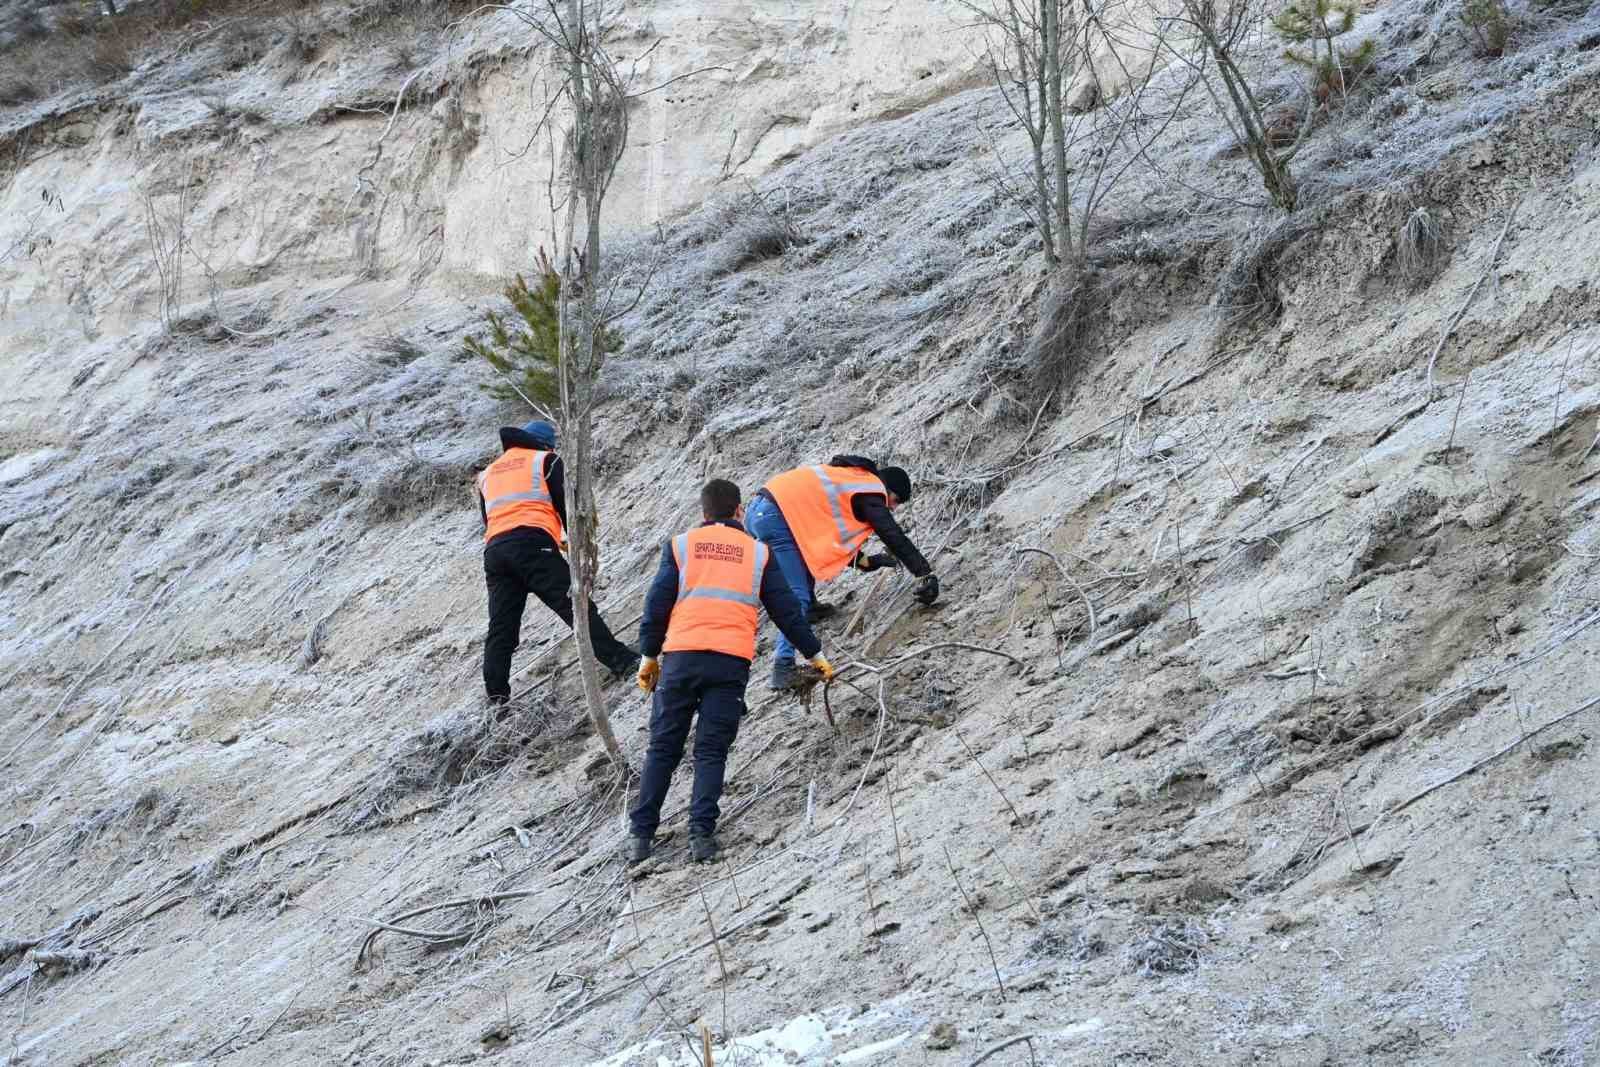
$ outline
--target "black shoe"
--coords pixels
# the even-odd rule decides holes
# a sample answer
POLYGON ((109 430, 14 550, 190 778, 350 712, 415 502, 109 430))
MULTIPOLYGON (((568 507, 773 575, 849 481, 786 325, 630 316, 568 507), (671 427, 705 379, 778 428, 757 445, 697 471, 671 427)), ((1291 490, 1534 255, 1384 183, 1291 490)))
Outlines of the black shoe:
POLYGON ((814 600, 810 605, 807 612, 807 621, 813 623, 829 618, 837 614, 839 610, 837 606, 819 601, 814 600))
POLYGON ((689 851, 691 861, 695 863, 708 863, 714 861, 721 849, 713 836, 691 834, 689 838, 689 851))
POLYGON ((641 657, 636 652, 631 658, 620 660, 606 665, 607 670, 611 673, 613 680, 631 679, 635 677, 642 661, 641 657))
POLYGON ((795 663, 791 660, 778 660, 774 665, 769 685, 772 690, 781 691, 795 688, 799 683, 800 679, 795 663))
POLYGON ((630 835, 625 852, 626 863, 630 866, 643 862, 651 857, 653 848, 651 839, 630 835))

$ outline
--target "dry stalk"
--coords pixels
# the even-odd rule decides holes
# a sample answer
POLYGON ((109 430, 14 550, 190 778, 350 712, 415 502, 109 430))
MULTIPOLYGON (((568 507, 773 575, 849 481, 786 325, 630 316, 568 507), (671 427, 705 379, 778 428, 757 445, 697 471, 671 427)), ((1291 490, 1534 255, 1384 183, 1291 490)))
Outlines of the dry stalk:
POLYGON ((1551 435, 1550 454, 1554 455, 1557 447, 1561 400, 1566 375, 1571 356, 1575 338, 1569 335, 1569 342, 1558 381, 1554 404, 1551 435))
POLYGON ((895 876, 899 877, 904 871, 904 864, 893 796, 893 790, 891 781, 892 773, 886 773, 884 777, 885 791, 891 816, 891 825, 894 838, 896 857, 895 876))
POLYGON ((1179 579, 1183 584, 1187 611, 1189 632, 1192 639, 1196 632, 1196 625, 1192 602, 1192 585, 1187 574, 1183 554, 1181 538, 1181 528, 1182 514, 1181 511, 1175 523, 1175 533, 1179 572, 1179 579))
MULTIPOLYGON (((1459 417, 1470 382, 1471 368, 1469 368, 1463 380, 1456 408, 1452 418, 1451 428, 1445 451, 1447 455, 1452 450, 1459 417)), ((1559 405, 1559 391, 1558 393, 1558 407, 1559 405)))
POLYGON ((1001 998, 1005 999, 1005 989, 991 941, 983 925, 976 906, 964 888, 947 846, 943 846, 948 868, 969 912, 973 917, 988 953, 1001 998))
MULTIPOLYGON (((722 1032, 726 1040, 731 1034, 728 1023, 728 1001, 727 996, 729 980, 720 941, 704 891, 703 883, 696 885, 711 934, 711 942, 714 948, 719 968, 721 980, 722 1032)), ((708 1043, 707 1052, 707 1064, 710 1064, 708 1043)))
POLYGON ((977 755, 966 741, 958 728, 953 731, 958 740, 975 764, 988 780, 1012 814, 1015 822, 1021 824, 1022 816, 1006 795, 999 784, 983 765, 977 755))
POLYGON ((1335 798, 1335 805, 1345 825, 1348 840, 1354 850, 1361 870, 1365 870, 1367 866, 1354 833, 1348 814, 1348 810, 1343 798, 1343 789, 1344 783, 1340 781, 1335 798))

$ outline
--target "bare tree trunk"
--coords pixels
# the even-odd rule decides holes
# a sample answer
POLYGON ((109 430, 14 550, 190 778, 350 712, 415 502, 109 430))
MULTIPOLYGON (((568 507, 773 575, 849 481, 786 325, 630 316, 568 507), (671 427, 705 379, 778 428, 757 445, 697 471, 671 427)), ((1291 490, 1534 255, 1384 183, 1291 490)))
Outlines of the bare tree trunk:
POLYGON ((1059 261, 1052 217, 1052 204, 1044 158, 1044 143, 1047 127, 1046 116, 1046 80, 1042 56, 1028 56, 1027 41, 1016 6, 1016 0, 1008 0, 1010 32, 1017 52, 1024 107, 1026 111, 1024 118, 1031 144, 1039 228, 1047 264, 1054 267, 1059 261), (1026 72, 1031 65, 1037 72, 1038 116, 1034 115, 1033 94, 1026 72))
POLYGON ((589 612, 598 565, 593 487, 592 422, 596 376, 601 356, 596 292, 600 271, 601 237, 600 215, 604 189, 601 171, 599 115, 601 79, 588 70, 591 50, 598 47, 598 31, 591 33, 580 0, 568 0, 567 50, 569 90, 573 102, 575 155, 568 209, 565 277, 561 290, 563 349, 561 372, 566 468, 565 490, 568 519, 569 558, 573 579, 573 620, 588 716, 614 766, 624 774, 630 770, 612 729, 600 689, 599 671, 589 625, 589 612), (583 200, 586 219, 586 244, 580 253, 572 245, 577 200, 583 200), (576 322, 571 314, 574 289, 578 298, 576 322))
MULTIPOLYGON (((1047 118, 1052 140, 1052 158, 1056 182, 1055 208, 1057 232, 1060 236, 1062 259, 1069 261, 1077 260, 1078 252, 1073 248, 1065 126, 1063 114, 1062 29, 1060 22, 1060 0, 1041 0, 1044 62, 1044 92, 1043 109, 1047 118)), ((1041 205, 1041 209, 1048 209, 1049 205, 1041 205)))
POLYGON ((1263 111, 1234 60, 1231 45, 1220 36, 1215 25, 1207 18, 1207 9, 1189 0, 1185 0, 1186 13, 1216 65, 1231 103, 1243 129, 1244 148, 1261 176, 1265 188, 1275 205, 1286 211, 1294 210, 1298 190, 1288 166, 1288 158, 1295 149, 1280 155, 1273 150, 1263 111))

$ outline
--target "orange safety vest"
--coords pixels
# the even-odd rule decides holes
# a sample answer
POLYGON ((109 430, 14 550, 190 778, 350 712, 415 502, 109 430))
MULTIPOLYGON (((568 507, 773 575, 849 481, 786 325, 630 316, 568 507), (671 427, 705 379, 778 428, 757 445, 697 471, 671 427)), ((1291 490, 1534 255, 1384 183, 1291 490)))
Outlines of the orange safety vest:
POLYGON ((887 497, 887 490, 881 480, 863 469, 822 465, 812 465, 794 469, 774 477, 764 487, 773 497, 791 530, 797 545, 813 577, 819 581, 827 581, 841 573, 873 533, 870 527, 856 518, 851 503, 857 493, 876 493, 887 497))
POLYGON ((673 538, 672 549, 680 576, 677 600, 670 614, 663 652, 700 651, 718 652, 750 660, 755 659, 761 584, 770 550, 747 533, 729 526, 710 524, 673 538))
POLYGON ((563 534, 562 523, 555 509, 544 474, 545 457, 553 453, 523 448, 511 448, 477 477, 478 488, 483 498, 487 521, 485 541, 516 528, 531 527, 544 530, 559 544, 563 534))

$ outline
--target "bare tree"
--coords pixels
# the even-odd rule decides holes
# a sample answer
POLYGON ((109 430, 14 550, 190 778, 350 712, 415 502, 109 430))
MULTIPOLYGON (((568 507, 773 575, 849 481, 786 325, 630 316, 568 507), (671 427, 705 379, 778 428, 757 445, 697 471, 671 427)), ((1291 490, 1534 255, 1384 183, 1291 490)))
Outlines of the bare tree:
POLYGON ((561 218, 556 251, 559 274, 559 407, 566 472, 565 485, 570 564, 573 578, 574 624, 587 709, 594 728, 618 772, 629 773, 628 763, 617 741, 600 690, 599 670, 589 627, 589 608, 599 569, 597 509, 593 489, 594 464, 593 421, 599 372, 608 346, 609 325, 629 309, 616 307, 617 285, 605 289, 601 217, 603 204, 627 142, 631 73, 621 71, 605 45, 612 13, 602 0, 547 0, 536 14, 507 7, 553 47, 560 75, 540 123, 553 142, 558 113, 564 103, 572 125, 565 131, 561 167, 553 166, 550 184, 552 216, 561 218))
POLYGON ((1004 101, 1029 138, 1032 170, 1029 194, 1023 197, 1043 243, 1047 263, 1077 272, 1086 265, 1091 222, 1132 166, 1162 136, 1179 113, 1194 78, 1174 84, 1166 95, 1155 92, 1156 61, 1166 44, 1161 38, 1165 23, 1145 40, 1115 31, 1105 20, 1104 10, 1060 0, 962 0, 988 37, 987 61, 1004 101), (1090 54, 1098 43, 1116 67, 1122 91, 1111 101, 1090 54), (1065 88, 1073 79, 1086 79, 1094 86, 1083 105, 1074 107, 1065 88), (1123 57, 1144 53, 1130 65, 1123 57))
POLYGON ((1256 96, 1242 70, 1240 60, 1260 14, 1250 0, 1179 0, 1179 13, 1170 20, 1188 31, 1182 35, 1163 35, 1174 58, 1185 65, 1204 84, 1230 130, 1261 177, 1265 189, 1275 206, 1291 212, 1297 203, 1298 189, 1289 164, 1302 147, 1313 124, 1315 97, 1308 93, 1303 110, 1297 119, 1285 114, 1292 124, 1274 123, 1256 96), (1227 99, 1217 90, 1212 71, 1227 99))

